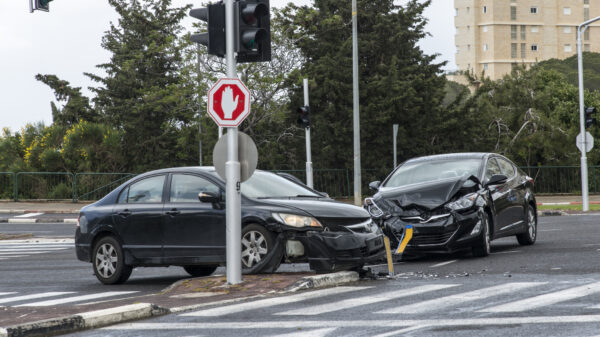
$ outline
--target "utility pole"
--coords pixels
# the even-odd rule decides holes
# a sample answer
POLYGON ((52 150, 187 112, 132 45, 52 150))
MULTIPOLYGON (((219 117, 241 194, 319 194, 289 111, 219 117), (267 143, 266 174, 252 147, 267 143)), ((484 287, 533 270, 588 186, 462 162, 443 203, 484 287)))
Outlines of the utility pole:
MULTIPOLYGON (((311 154, 311 135, 310 126, 305 128, 306 142, 306 166, 307 186, 313 189, 313 172, 311 154)), ((304 107, 309 108, 309 96, 308 83, 308 79, 305 78, 303 81, 304 87, 304 107)))
MULTIPOLYGON (((202 117, 201 110, 201 97, 198 93, 198 120, 199 126, 198 124, 199 138, 199 166, 203 166, 202 153, 202 133, 201 120, 202 122, 201 115, 202 117)), ((200 44, 197 44, 197 65, 199 73, 200 73, 200 64, 201 60, 200 55, 200 44)), ((198 74, 198 83, 199 81, 200 76, 198 74)))
POLYGON ((359 93, 358 70, 358 56, 357 33, 357 7, 356 0, 352 0, 352 18, 353 66, 353 126, 354 132, 353 131, 354 156, 354 203, 358 206, 362 205, 361 178, 361 168, 360 145, 360 127, 359 104, 359 93))
POLYGON ((579 95, 580 123, 580 133, 582 136, 582 146, 580 147, 581 155, 581 175, 583 212, 589 211, 588 175, 587 155, 586 154, 588 146, 586 138, 585 120, 584 113, 584 93, 583 70, 582 43, 581 37, 590 24, 599 20, 600 20, 600 16, 596 18, 586 21, 579 25, 577 31, 577 42, 578 64, 579 95))

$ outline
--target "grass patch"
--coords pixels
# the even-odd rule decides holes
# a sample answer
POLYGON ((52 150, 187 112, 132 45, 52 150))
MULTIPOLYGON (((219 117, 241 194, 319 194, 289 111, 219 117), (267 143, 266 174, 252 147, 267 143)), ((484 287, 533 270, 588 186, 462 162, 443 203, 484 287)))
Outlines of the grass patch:
MULTIPOLYGON (((554 210, 575 211, 582 211, 582 205, 578 204, 576 205, 538 205, 538 210, 542 211, 545 210, 554 210)), ((590 211, 600 211, 600 204, 590 204, 589 207, 590 211)))

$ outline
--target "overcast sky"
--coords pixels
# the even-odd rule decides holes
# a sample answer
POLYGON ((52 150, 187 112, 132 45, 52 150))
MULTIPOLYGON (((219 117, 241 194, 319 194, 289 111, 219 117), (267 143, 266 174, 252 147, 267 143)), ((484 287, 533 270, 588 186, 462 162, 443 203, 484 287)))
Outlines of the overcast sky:
MULTIPOLYGON (((95 66, 109 60, 110 54, 100 47, 101 38, 109 26, 109 22, 118 20, 116 14, 105 0, 57 0, 50 2, 50 13, 37 11, 29 14, 29 0, 0 0, 0 128, 9 127, 13 132, 19 130, 28 123, 42 121, 48 126, 52 121, 50 103, 54 98, 51 88, 34 79, 35 74, 54 74, 76 87, 82 87, 85 94, 91 96, 87 86, 97 86, 82 74, 84 72, 99 73, 95 66)), ((433 35, 420 43, 427 54, 440 53, 439 61, 446 60, 448 64, 445 69, 452 70, 456 68, 454 61, 454 42, 453 5, 451 0, 434 0, 424 15, 430 20, 427 30, 433 35)), ((182 6, 190 3, 199 7, 206 1, 182 0, 173 0, 174 6, 182 6)), ((280 7, 286 4, 289 0, 271 0, 271 6, 280 7)), ((310 0, 296 0, 297 5, 310 4, 310 0)), ((349 7, 352 1, 348 0, 349 7)))

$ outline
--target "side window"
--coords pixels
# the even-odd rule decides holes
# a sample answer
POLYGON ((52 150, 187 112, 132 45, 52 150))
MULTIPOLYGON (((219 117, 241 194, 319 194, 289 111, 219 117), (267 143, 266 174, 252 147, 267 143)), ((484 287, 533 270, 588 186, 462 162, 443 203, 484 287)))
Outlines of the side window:
POLYGON ((210 181, 198 176, 182 174, 173 174, 171 183, 170 196, 170 202, 200 202, 197 195, 202 192, 209 192, 217 194, 219 193, 219 187, 210 181))
POLYGON ((133 184, 129 188, 129 192, 127 202, 130 203, 156 203, 161 202, 162 198, 165 175, 156 176, 144 179, 133 184))
POLYGON ((127 188, 124 188, 119 196, 118 201, 119 204, 122 204, 127 203, 128 191, 129 193, 129 187, 125 187, 127 188))
POLYGON ((502 174, 506 175, 509 179, 514 176, 515 172, 515 168, 514 167, 511 163, 506 160, 502 158, 498 158, 497 160, 499 164, 502 174))
POLYGON ((485 177, 486 181, 494 175, 502 174, 502 172, 499 166, 494 158, 492 158, 488 160, 485 177))

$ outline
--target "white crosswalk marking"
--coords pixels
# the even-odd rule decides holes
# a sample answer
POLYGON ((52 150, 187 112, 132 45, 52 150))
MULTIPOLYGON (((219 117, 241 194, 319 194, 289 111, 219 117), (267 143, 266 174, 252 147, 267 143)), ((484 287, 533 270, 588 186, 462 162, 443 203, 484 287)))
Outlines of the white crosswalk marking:
POLYGON ((480 310, 478 312, 492 312, 496 313, 505 312, 521 312, 570 300, 586 296, 595 293, 600 292, 600 282, 599 282, 589 284, 551 293, 541 295, 492 307, 480 310))
POLYGON ((25 213, 27 214, 17 215, 19 216, 14 216, 14 218, 26 218, 38 216, 43 214, 45 213, 25 213))
POLYGON ((32 306, 47 306, 58 305, 68 303, 79 302, 94 299, 110 297, 128 294, 136 293, 139 291, 114 291, 112 292, 108 292, 77 296, 51 300, 29 303, 15 306, 17 307, 32 306))
POLYGON ((363 305, 367 305, 376 303, 415 295, 424 293, 459 286, 456 284, 442 284, 438 285, 426 285, 413 288, 395 290, 393 291, 358 297, 351 298, 339 301, 329 302, 324 304, 312 306, 304 308, 296 309, 275 314, 278 315, 315 315, 352 308, 363 305))
POLYGON ((0 296, 5 296, 7 295, 16 294, 16 292, 0 292, 0 296))
POLYGON ((74 247, 74 243, 62 242, 28 242, 19 241, 15 242, 8 242, 0 243, 0 260, 6 260, 12 258, 24 257, 30 255, 39 254, 62 251, 74 247))
POLYGON ((0 304, 4 304, 6 303, 24 301, 26 300, 42 298, 60 296, 60 295, 71 294, 75 292, 46 292, 44 293, 32 294, 13 297, 4 298, 0 298, 0 304))
POLYGON ((546 284, 543 282, 528 282, 526 283, 511 283, 480 289, 473 291, 452 295, 425 301, 415 303, 408 305, 391 308, 376 312, 379 314, 400 314, 398 313, 411 314, 421 313, 455 306, 463 303, 476 301, 484 299, 488 297, 500 295, 539 285, 546 284))
POLYGON ((338 329, 336 328, 325 328, 323 329, 317 329, 306 331, 295 332, 283 334, 279 334, 273 335, 271 336, 284 337, 324 337, 338 329))
POLYGON ((294 295, 271 298, 249 302, 230 305, 183 314, 180 316, 200 316, 204 317, 225 315, 259 308, 263 308, 283 304, 288 304, 298 302, 309 299, 355 291, 368 289, 373 287, 334 287, 336 288, 331 288, 306 292, 294 295))

